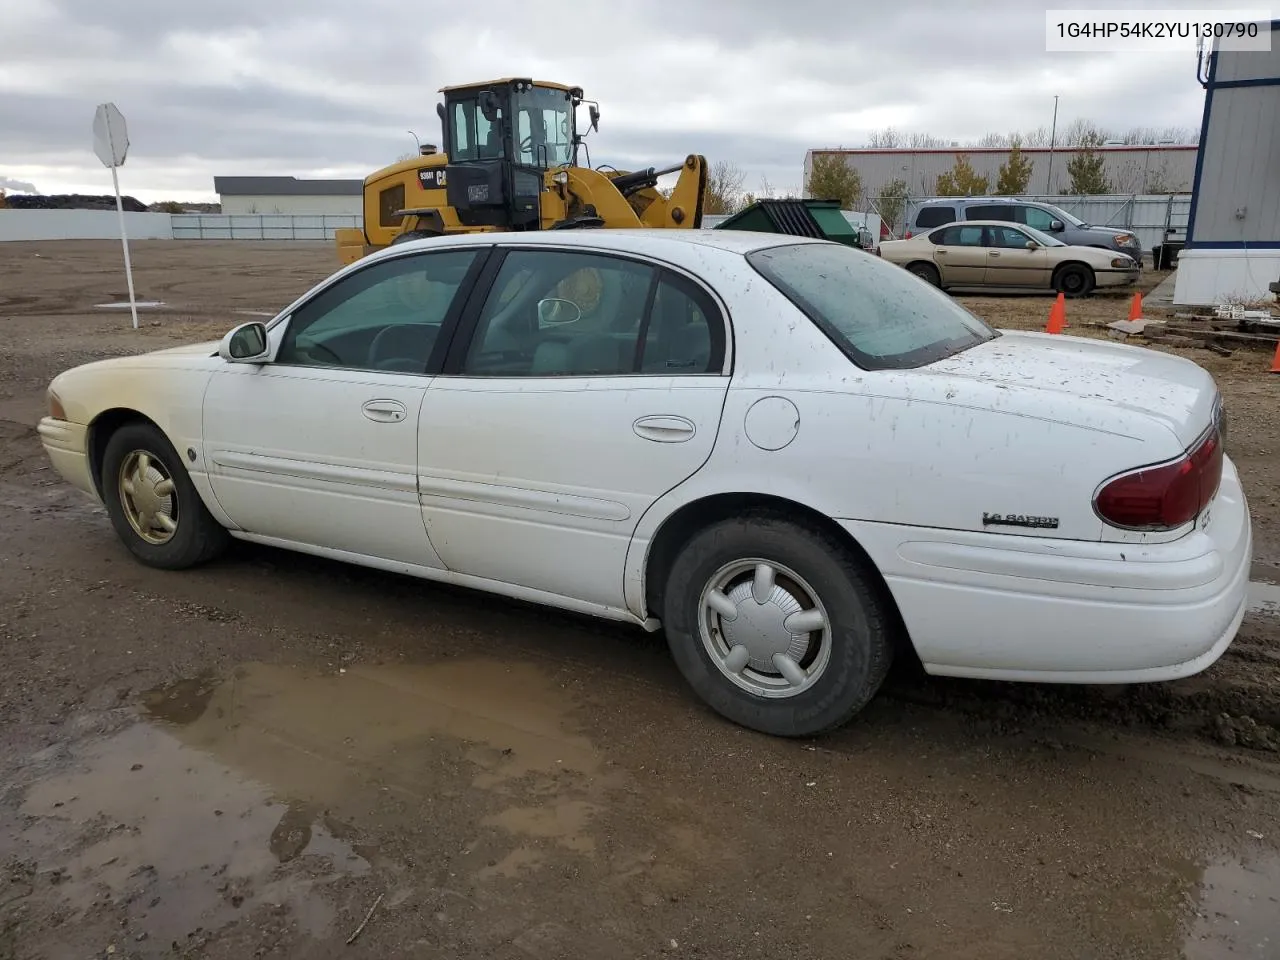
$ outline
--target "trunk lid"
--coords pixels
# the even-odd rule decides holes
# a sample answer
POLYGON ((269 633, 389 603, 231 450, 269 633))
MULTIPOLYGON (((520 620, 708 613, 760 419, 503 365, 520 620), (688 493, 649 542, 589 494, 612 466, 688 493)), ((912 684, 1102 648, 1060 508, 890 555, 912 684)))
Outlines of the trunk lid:
POLYGON ((1056 419, 1101 427, 1097 415, 1099 405, 1142 415, 1168 426, 1185 449, 1195 442, 1211 424, 1219 391, 1209 372, 1192 361, 1157 351, 1084 338, 1003 330, 1003 336, 923 368, 940 375, 966 378, 1015 389, 1062 395, 1060 403, 1054 405, 1056 419))

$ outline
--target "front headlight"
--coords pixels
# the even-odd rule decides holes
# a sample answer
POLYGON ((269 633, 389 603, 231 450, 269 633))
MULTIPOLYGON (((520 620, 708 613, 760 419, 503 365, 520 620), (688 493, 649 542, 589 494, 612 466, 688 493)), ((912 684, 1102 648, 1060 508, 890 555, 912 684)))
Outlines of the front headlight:
POLYGON ((55 419, 64 420, 68 419, 62 403, 60 399, 52 389, 47 390, 47 396, 49 415, 55 419))
POLYGON ((1135 236, 1130 234, 1121 234, 1116 237, 1117 244, 1126 246, 1135 245, 1137 241, 1135 236))
POLYGON ((1112 268, 1123 269, 1131 269, 1135 264, 1134 259, 1127 257, 1118 257, 1111 260, 1111 264, 1112 268))

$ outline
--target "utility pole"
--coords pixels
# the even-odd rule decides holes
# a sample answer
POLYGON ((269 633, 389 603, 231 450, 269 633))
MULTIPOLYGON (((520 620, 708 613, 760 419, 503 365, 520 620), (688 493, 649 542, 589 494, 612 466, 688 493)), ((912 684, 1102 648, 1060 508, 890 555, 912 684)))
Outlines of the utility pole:
POLYGON ((1046 176, 1046 195, 1052 195, 1051 184, 1051 178, 1056 138, 1056 121, 1058 110, 1059 95, 1054 95, 1054 108, 1051 132, 1051 140, 1048 161, 1048 170, 1046 176))

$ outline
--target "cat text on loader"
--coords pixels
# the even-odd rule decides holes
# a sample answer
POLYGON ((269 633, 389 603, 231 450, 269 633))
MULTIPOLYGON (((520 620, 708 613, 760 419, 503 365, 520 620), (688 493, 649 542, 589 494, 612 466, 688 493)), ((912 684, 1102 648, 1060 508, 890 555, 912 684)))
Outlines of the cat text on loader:
POLYGON ((630 172, 592 169, 583 136, 577 132, 577 106, 588 103, 591 130, 598 130, 599 105, 584 100, 581 88, 546 82, 508 78, 490 82, 443 88, 444 102, 436 106, 442 123, 443 152, 424 144, 419 155, 378 170, 364 180, 362 229, 339 229, 335 237, 341 262, 348 263, 389 244, 443 234, 597 227, 700 228, 707 179, 706 158, 694 154, 674 166, 630 172), (670 195, 665 197, 656 188, 658 177, 679 171, 680 175, 670 195), (587 166, 578 165, 579 151, 587 152, 587 166))

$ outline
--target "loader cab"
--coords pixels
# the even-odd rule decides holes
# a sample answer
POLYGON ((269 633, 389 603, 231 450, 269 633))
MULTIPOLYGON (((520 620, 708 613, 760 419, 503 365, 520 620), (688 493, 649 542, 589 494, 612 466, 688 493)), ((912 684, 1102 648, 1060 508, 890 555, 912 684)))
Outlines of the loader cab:
POLYGON ((539 229, 541 198, 547 169, 573 164, 577 142, 576 106, 583 101, 581 89, 511 78, 486 83, 443 88, 444 102, 437 105, 448 163, 444 173, 448 204, 455 209, 460 222, 468 226, 491 226, 505 230, 539 229))

